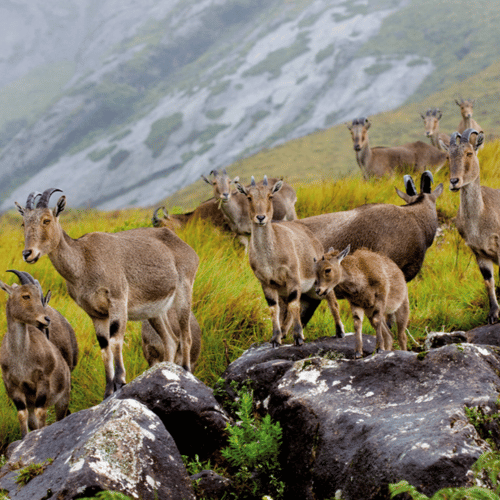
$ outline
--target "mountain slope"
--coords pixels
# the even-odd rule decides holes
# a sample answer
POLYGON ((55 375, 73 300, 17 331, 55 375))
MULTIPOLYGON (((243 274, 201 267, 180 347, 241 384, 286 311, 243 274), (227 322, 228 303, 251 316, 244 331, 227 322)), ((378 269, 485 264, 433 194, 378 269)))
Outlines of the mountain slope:
MULTIPOLYGON (((107 208, 153 204, 216 167, 224 166, 259 151, 361 115, 372 114, 397 107, 426 87, 426 80, 445 70, 424 54, 420 48, 387 46, 387 26, 414 13, 416 0, 379 0, 374 2, 311 0, 288 2, 256 0, 193 0, 129 2, 89 0, 85 7, 71 10, 76 18, 57 35, 63 38, 69 28, 76 32, 63 57, 75 59, 75 72, 66 84, 64 93, 43 112, 30 117, 22 131, 4 145, 0 159, 1 211, 10 208, 14 199, 22 199, 28 192, 56 185, 64 190, 73 205, 107 208)), ((51 29, 69 16, 59 0, 49 0, 58 17, 39 7, 35 14, 45 11, 51 29)), ((450 32, 472 28, 454 20, 445 25, 450 32)), ((41 36, 37 41, 49 53, 54 43, 41 36)), ((436 8, 426 1, 424 9, 436 8)), ((6 130, 16 130, 9 121, 6 130)), ((500 6, 500 0, 490 4, 500 6)))

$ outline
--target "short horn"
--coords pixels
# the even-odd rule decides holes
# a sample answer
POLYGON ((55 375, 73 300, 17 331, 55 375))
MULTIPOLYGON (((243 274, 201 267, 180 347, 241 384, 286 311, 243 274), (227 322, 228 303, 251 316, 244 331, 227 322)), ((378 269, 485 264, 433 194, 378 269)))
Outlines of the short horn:
POLYGON ((264 175, 263 184, 264 186, 268 186, 268 180, 267 175, 264 175))
POLYGON ((251 186, 255 186, 256 184, 254 176, 251 176, 251 186))
POLYGON ((213 169, 210 173, 210 175, 218 176, 219 175, 217 170, 215 169, 213 169))
POLYGON ((41 196, 36 206, 36 208, 47 208, 48 206, 49 201, 52 194, 57 191, 62 192, 62 190, 57 188, 50 188, 46 190, 45 190, 41 196))

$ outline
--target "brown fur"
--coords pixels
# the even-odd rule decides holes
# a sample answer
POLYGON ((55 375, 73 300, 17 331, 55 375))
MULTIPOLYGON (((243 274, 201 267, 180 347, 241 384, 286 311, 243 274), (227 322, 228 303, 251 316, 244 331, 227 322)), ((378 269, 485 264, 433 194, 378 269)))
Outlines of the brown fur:
POLYGON ((447 134, 439 132, 439 122, 442 116, 442 112, 437 108, 432 109, 428 109, 425 115, 421 114, 422 119, 424 120, 424 124, 425 134, 430 140, 432 145, 433 146, 443 151, 446 151, 444 147, 441 145, 440 141, 445 144, 449 144, 450 136, 447 134))
POLYGON ((472 118, 473 114, 473 107, 476 101, 472 99, 462 99, 459 101, 455 99, 455 103, 460 107, 461 116, 462 118, 456 130, 461 134, 467 129, 471 128, 475 130, 480 133, 484 133, 482 127, 472 118))
POLYGON ((396 319, 399 345, 402 350, 407 349, 406 329, 408 321, 409 311, 408 291, 403 273, 393 261, 384 255, 378 254, 365 249, 358 249, 352 255, 348 255, 349 246, 341 253, 332 249, 316 263, 315 271, 317 278, 316 293, 321 297, 326 297, 336 322, 340 321, 335 296, 340 299, 348 299, 354 320, 356 340, 356 357, 362 357, 362 325, 364 314, 366 314, 376 332, 377 340, 377 350, 392 350, 392 335, 386 324, 387 316, 394 314, 396 319))
POLYGON ((6 304, 7 330, 0 349, 0 362, 4 383, 7 393, 17 408, 22 437, 28 433, 28 428, 35 430, 45 426, 47 409, 54 405, 57 420, 64 418, 68 412, 71 384, 70 371, 75 367, 78 357, 78 347, 73 329, 60 313, 47 305, 48 299, 43 302, 41 287, 37 284, 8 285, 0 281, 0 287, 10 295, 6 304), (48 329, 48 335, 40 329, 48 329))
POLYGON ((391 147, 384 147, 370 148, 368 138, 368 130, 371 124, 367 118, 360 118, 354 120, 348 127, 349 131, 350 129, 356 155, 357 163, 366 179, 373 177, 381 177, 392 174, 394 171, 408 168, 415 173, 423 172, 425 168, 433 168, 437 171, 444 165, 447 159, 447 154, 430 145, 420 141, 405 144, 401 146, 391 147))
POLYGON ((59 216, 66 204, 64 195, 59 199, 54 210, 47 208, 48 198, 54 190, 47 190, 43 196, 46 200, 45 205, 38 203, 36 208, 18 208, 24 219, 25 249, 22 254, 26 262, 34 263, 42 256, 47 254, 53 265, 66 281, 68 292, 75 301, 92 319, 100 346, 106 374, 106 398, 125 383, 125 371, 122 355, 122 348, 127 320, 147 320, 162 338, 168 360, 173 362, 178 348, 178 341, 171 328, 166 313, 170 307, 174 307, 180 326, 180 347, 182 355, 182 366, 189 370, 191 345, 190 320, 192 289, 199 260, 194 250, 167 228, 140 228, 114 233, 88 233, 75 240, 69 237, 60 226, 59 216))
POLYGON ((483 276, 489 299, 490 309, 488 315, 488 323, 492 324, 498 321, 500 311, 495 292, 494 264, 499 265, 500 261, 500 190, 480 185, 480 167, 477 152, 483 141, 484 135, 472 129, 467 129, 461 137, 456 133, 452 134, 449 150, 450 154, 450 191, 460 191, 460 206, 455 220, 455 224, 460 234, 473 253, 483 276))
POLYGON ((279 181, 269 186, 265 177, 264 184, 257 186, 254 181, 248 189, 238 183, 236 188, 249 199, 249 216, 251 223, 251 236, 248 250, 250 265, 261 285, 271 312, 273 327, 272 345, 276 347, 281 344, 281 338, 286 335, 292 324, 295 344, 301 346, 304 340, 301 318, 301 302, 309 295, 315 296, 314 287, 314 258, 318 258, 323 253, 321 244, 306 227, 294 221, 271 223, 273 216, 273 196, 281 189, 283 181, 279 181))

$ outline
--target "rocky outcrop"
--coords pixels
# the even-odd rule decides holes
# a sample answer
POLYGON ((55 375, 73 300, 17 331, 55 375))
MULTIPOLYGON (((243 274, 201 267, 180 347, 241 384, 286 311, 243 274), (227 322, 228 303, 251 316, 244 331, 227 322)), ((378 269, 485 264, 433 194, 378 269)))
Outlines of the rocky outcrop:
POLYGON ((9 460, 0 473, 0 489, 6 489, 11 500, 39 500, 51 498, 66 500, 94 495, 101 490, 119 491, 134 498, 150 499, 163 498, 186 500, 195 498, 190 480, 174 441, 157 416, 143 405, 131 399, 124 400, 112 399, 92 408, 78 412, 39 431, 30 432, 23 441, 14 443, 9 449, 9 460), (14 482, 20 470, 30 464, 41 464, 53 459, 41 474, 33 478, 24 487, 14 482))
MULTIPOLYGON (((479 407, 481 412, 494 414, 500 382, 500 357, 492 347, 459 344, 446 346, 423 354, 397 351, 368 356, 360 360, 342 359, 336 360, 314 357, 291 363, 267 387, 268 397, 264 404, 273 418, 280 421, 283 429, 282 463, 288 498, 330 498, 340 491, 343 500, 388 498, 387 484, 405 479, 429 495, 443 487, 468 484, 470 467, 488 447, 467 418, 464 407, 479 407)), ((259 391, 262 385, 260 366, 270 363, 267 349, 262 347, 260 363, 257 349, 251 350, 236 361, 241 367, 241 371, 230 365, 225 375, 226 383, 249 377, 259 391), (254 370, 241 362, 247 357, 253 356, 254 370)), ((280 369, 287 359, 274 361, 280 369)), ((282 355, 290 349, 282 347, 276 350, 282 355)))
POLYGON ((114 395, 112 399, 134 399, 144 405, 158 416, 167 430, 172 436, 181 454, 193 457, 198 454, 201 459, 205 459, 226 444, 226 434, 225 430, 230 420, 226 413, 215 399, 211 390, 190 373, 179 366, 171 363, 159 363, 125 386, 114 395))

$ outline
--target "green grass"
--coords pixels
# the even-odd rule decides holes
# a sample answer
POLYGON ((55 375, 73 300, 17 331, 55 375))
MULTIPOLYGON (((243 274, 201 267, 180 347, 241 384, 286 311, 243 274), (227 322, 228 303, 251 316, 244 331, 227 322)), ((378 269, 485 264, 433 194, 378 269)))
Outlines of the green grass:
MULTIPOLYGON (((196 222, 179 231, 179 236, 194 248, 201 259, 193 294, 193 309, 201 327, 203 342, 201 355, 194 374, 209 385, 213 385, 227 366, 227 362, 235 359, 254 342, 269 341, 272 330, 271 321, 261 288, 248 263, 248 256, 231 235, 220 232, 207 222, 196 222)), ((486 322, 487 298, 481 276, 470 251, 461 240, 451 222, 459 203, 459 195, 448 190, 448 174, 444 170, 435 175, 435 183, 444 182, 445 190, 437 203, 443 231, 428 252, 422 271, 409 285, 411 311, 409 330, 419 345, 428 331, 467 330, 486 322)), ((13 268, 29 272, 40 281, 45 291, 52 290, 51 305, 60 311, 75 328, 80 348, 80 359, 72 378, 71 412, 75 412, 99 403, 104 392, 104 371, 90 318, 68 296, 64 282, 46 256, 32 266, 22 262, 21 253, 24 246, 20 215, 12 210, 0 218, 2 237, 0 241, 0 279, 10 284, 16 280, 5 270, 13 268)), ((357 174, 335 181, 328 180, 294 184, 298 194, 297 211, 300 218, 326 212, 349 209, 364 203, 382 202, 404 204, 396 195, 394 187, 404 188, 402 176, 365 182, 357 174)), ((149 225, 152 210, 140 209, 106 212, 67 209, 59 218, 68 235, 75 238, 92 231, 113 231, 149 225)), ((128 382, 147 368, 140 345, 140 323, 129 321, 124 348, 124 355, 128 382)), ((6 396, 4 387, 0 384, 0 453, 8 443, 20 437, 15 408, 6 396)), ((483 184, 500 188, 500 167, 496 160, 500 153, 500 141, 488 142, 480 153, 483 184)), ((306 341, 334 333, 334 326, 328 307, 323 303, 305 330, 306 341)), ((6 330, 5 305, 7 297, 2 291, 0 298, 0 338, 6 330)), ((347 331, 352 331, 353 326, 347 303, 341 303, 341 314, 347 331)), ((375 333, 365 320, 364 333, 375 333)), ((178 210, 186 210, 192 207, 180 204, 178 210)), ((53 421, 54 415, 50 412, 49 421, 53 421)), ((411 340, 410 347, 417 347, 411 340)), ((211 194, 205 191, 205 199, 211 194)))

